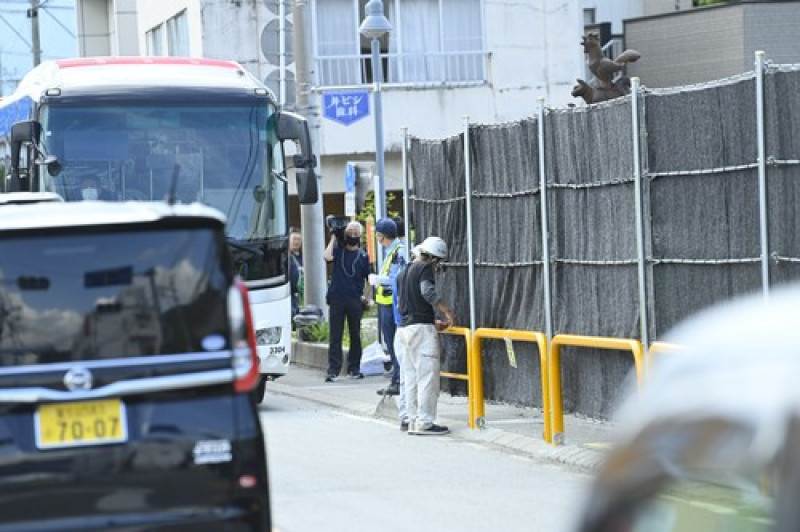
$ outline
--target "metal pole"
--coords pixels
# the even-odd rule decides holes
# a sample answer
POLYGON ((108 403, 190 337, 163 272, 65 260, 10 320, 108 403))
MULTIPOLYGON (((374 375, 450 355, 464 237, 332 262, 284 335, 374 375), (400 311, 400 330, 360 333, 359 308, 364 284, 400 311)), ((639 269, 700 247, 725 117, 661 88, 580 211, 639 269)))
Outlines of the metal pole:
POLYGON ((538 140, 540 187, 541 234, 542 248, 542 277, 546 335, 548 342, 553 337, 550 271, 549 232, 547 198, 547 181, 545 159, 544 118, 545 114, 545 97, 539 97, 538 126, 538 140))
POLYGON ((32 37, 32 41, 33 67, 38 66, 41 62, 41 57, 40 38, 38 10, 40 6, 37 0, 31 0, 31 6, 27 12, 27 17, 31 19, 32 37))
POLYGON ((279 40, 279 69, 280 73, 279 80, 279 104, 283 107, 286 103, 286 36, 286 7, 285 2, 288 0, 279 0, 279 7, 278 11, 279 23, 279 40))
MULTIPOLYGON (((325 263, 322 256, 326 244, 323 217, 322 165, 320 161, 317 174, 320 199, 316 204, 300 206, 302 225, 301 230, 302 234, 305 276, 305 287, 304 292, 306 305, 313 304, 323 311, 327 318, 327 308, 325 297, 327 284, 325 263)), ((308 120, 312 143, 318 156, 319 152, 317 116, 311 101, 312 83, 310 53, 310 38, 306 31, 305 15, 307 4, 305 0, 296 0, 293 12, 296 85, 296 110, 308 120)))
POLYGON ((470 319, 470 329, 472 333, 476 330, 475 320, 475 301, 474 278, 473 244, 472 221, 472 210, 471 201, 472 197, 471 182, 470 145, 469 126, 469 117, 464 115, 464 150, 466 205, 467 237, 468 251, 468 276, 470 319))
POLYGON ((410 243, 409 233, 410 227, 408 193, 408 163, 407 159, 408 145, 408 127, 402 127, 403 144, 402 145, 402 167, 403 189, 403 210, 406 244, 404 247, 404 254, 406 262, 408 263, 410 253, 409 249, 410 243))
POLYGON ((374 36, 371 41, 371 46, 373 70, 375 119, 376 151, 376 160, 377 174, 375 196, 375 204, 376 220, 386 217, 385 192, 383 122, 382 112, 381 83, 383 75, 380 57, 380 40, 374 36))
POLYGON ((768 223, 767 188, 765 133, 764 77, 765 51, 755 51, 756 84, 756 101, 757 119, 756 123, 757 133, 758 165, 758 186, 761 256, 761 272, 763 297, 765 301, 769 299, 769 256, 768 223))
POLYGON ((646 294, 645 260, 642 180, 640 158, 639 119, 639 108, 638 103, 640 88, 640 79, 634 76, 631 80, 632 137, 633 145, 633 166, 635 190, 635 213, 637 256, 637 263, 639 294, 640 328, 640 340, 646 351, 649 347, 649 329, 646 294))

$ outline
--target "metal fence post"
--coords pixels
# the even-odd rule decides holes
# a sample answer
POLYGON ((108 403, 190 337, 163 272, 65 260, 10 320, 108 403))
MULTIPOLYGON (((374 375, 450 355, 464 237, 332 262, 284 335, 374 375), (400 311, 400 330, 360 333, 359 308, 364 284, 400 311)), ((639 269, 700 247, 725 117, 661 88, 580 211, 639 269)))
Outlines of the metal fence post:
POLYGON ((402 168, 403 190, 403 211, 405 232, 403 236, 406 238, 406 244, 403 248, 404 256, 407 264, 409 261, 410 253, 409 249, 410 243, 409 235, 410 227, 409 205, 408 198, 409 193, 408 182, 408 127, 401 127, 403 140, 402 149, 402 168))
POLYGON ((766 160, 765 133, 764 82, 765 51, 755 51, 756 89, 756 118, 758 161, 758 189, 761 254, 761 271, 763 299, 767 300, 769 296, 769 251, 768 228, 767 191, 766 160))
POLYGON ((632 119, 631 126, 633 138, 633 164, 635 191, 635 212, 637 255, 637 262, 639 293, 640 327, 640 340, 643 346, 649 346, 649 326, 646 293, 645 249, 644 242, 643 200, 640 143, 639 108, 638 102, 640 91, 640 79, 634 76, 631 80, 631 101, 632 119))
POLYGON ((469 117, 464 115, 464 148, 465 180, 467 236, 469 295, 470 317, 470 334, 474 333, 475 329, 475 302, 474 279, 473 242, 472 223, 472 210, 471 202, 472 198, 471 181, 471 177, 469 123, 469 117))
MULTIPOLYGON (((540 190, 541 231, 542 251, 542 277, 545 320, 545 332, 548 343, 553 335, 551 305, 550 266, 549 235, 547 196, 547 182, 545 160, 544 120, 545 112, 545 97, 539 97, 538 124, 538 138, 540 190)), ((549 412, 544 415, 550 416, 549 412)))

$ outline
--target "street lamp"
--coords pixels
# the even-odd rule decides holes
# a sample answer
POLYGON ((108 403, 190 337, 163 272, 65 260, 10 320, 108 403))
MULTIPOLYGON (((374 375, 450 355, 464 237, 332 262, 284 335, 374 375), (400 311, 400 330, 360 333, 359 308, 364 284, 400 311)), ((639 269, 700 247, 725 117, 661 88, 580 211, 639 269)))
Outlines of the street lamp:
POLYGON ((383 129, 381 96, 382 64, 380 58, 380 38, 392 30, 392 26, 384 15, 383 4, 381 0, 369 0, 365 6, 365 17, 360 26, 359 33, 365 37, 371 39, 371 57, 374 87, 373 92, 374 98, 376 146, 376 156, 377 180, 375 194, 375 215, 377 220, 386 217, 386 212, 383 129))

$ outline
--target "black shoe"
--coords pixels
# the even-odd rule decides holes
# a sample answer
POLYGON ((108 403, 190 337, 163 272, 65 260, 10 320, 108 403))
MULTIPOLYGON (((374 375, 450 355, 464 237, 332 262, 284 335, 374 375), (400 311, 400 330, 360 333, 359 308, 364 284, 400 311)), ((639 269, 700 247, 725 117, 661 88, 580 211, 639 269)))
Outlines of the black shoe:
POLYGON ((399 383, 392 383, 385 388, 376 391, 377 395, 389 395, 393 396, 395 395, 399 395, 400 392, 399 387, 399 383))
POLYGON ((420 435, 445 435, 450 432, 448 428, 449 427, 432 424, 425 428, 418 428, 409 432, 409 434, 420 435))
POLYGON ((337 380, 337 376, 329 374, 329 375, 326 376, 325 381, 327 383, 331 383, 336 381, 337 380))
POLYGON ((402 419, 400 425, 400 430, 404 432, 408 432, 409 428, 409 421, 406 419, 402 419))
POLYGON ((350 373, 349 374, 349 378, 356 380, 363 379, 364 379, 364 377, 363 373, 359 372, 352 372, 350 373))

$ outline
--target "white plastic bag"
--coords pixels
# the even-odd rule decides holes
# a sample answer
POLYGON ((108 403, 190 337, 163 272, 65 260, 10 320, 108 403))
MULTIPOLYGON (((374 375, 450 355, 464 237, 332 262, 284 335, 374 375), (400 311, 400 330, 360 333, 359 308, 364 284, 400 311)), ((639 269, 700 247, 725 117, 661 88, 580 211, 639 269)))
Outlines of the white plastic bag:
POLYGON ((365 347, 362 353, 362 356, 360 370, 365 376, 376 375, 382 375, 384 371, 384 363, 390 361, 389 355, 385 353, 381 343, 375 342, 365 347))

